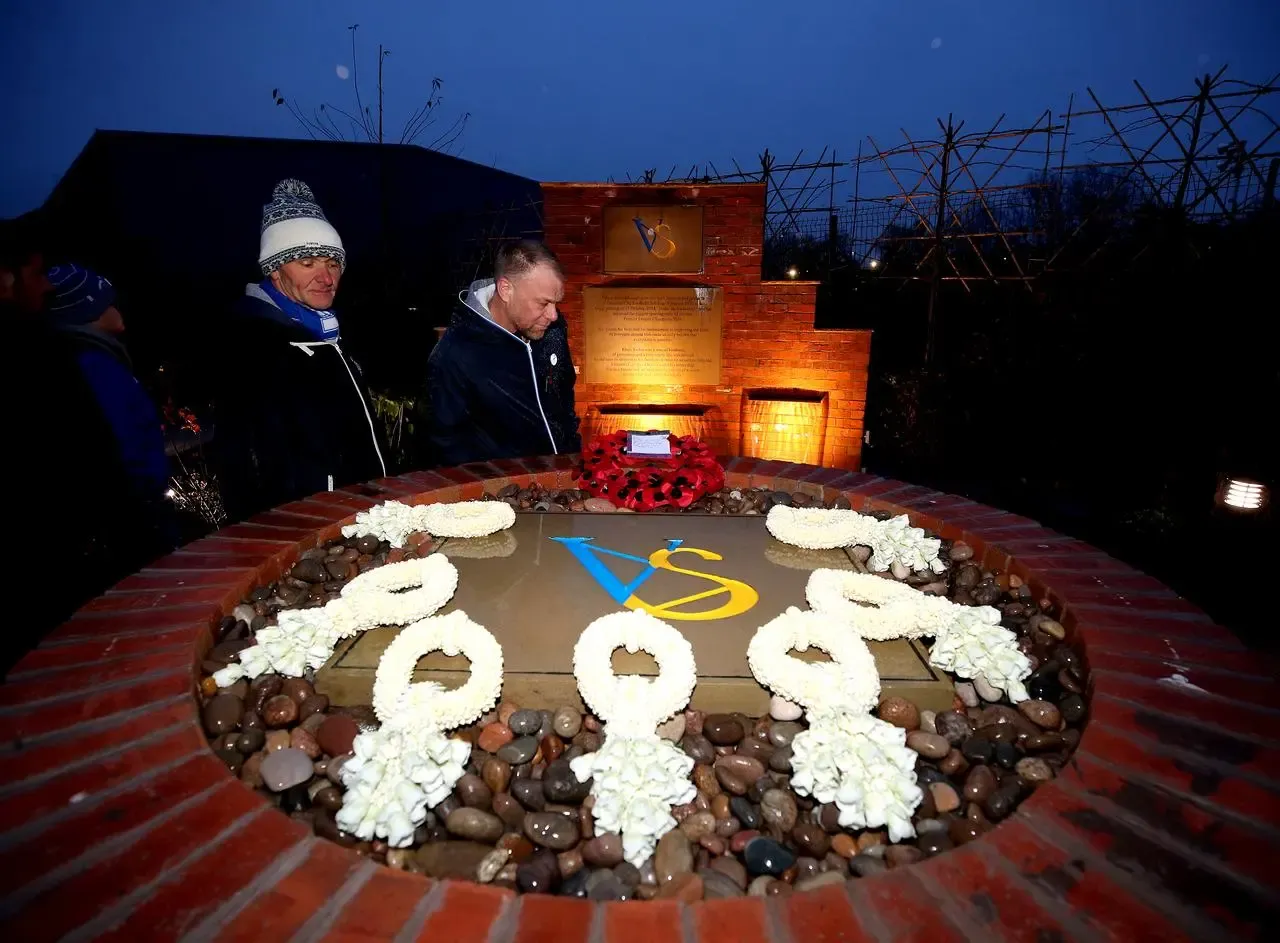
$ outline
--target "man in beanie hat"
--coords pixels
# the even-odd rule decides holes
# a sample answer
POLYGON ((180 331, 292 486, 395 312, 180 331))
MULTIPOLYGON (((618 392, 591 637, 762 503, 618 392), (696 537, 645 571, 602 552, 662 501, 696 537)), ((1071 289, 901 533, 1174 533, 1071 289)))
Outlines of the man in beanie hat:
POLYGON ((339 324, 332 305, 347 261, 342 242, 305 182, 288 178, 275 186, 271 202, 264 207, 258 262, 265 279, 248 285, 226 326, 215 378, 215 452, 222 495, 231 521, 314 493, 386 476, 381 437, 360 368, 342 349, 339 324))

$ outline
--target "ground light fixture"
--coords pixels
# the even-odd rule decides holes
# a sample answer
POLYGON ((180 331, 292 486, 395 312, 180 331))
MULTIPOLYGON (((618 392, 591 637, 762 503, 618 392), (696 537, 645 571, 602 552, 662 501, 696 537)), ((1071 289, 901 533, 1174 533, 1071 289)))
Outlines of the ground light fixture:
POLYGON ((1220 505, 1241 512, 1254 512, 1262 510, 1269 502, 1269 488, 1263 483, 1255 480, 1230 476, 1223 476, 1220 481, 1215 501, 1220 505))

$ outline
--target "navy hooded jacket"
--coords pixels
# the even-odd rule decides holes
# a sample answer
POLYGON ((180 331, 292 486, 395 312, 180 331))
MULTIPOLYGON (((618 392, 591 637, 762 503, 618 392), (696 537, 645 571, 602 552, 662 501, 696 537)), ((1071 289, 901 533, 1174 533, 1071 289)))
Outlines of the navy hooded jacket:
POLYGON ((567 331, 563 318, 558 318, 540 340, 529 342, 490 320, 487 305, 494 291, 492 279, 474 282, 469 291, 462 293, 450 325, 428 359, 428 381, 431 403, 431 446, 434 460, 442 466, 541 455, 580 452, 579 421, 574 408, 575 373, 569 350, 567 331))
POLYGON ((229 519, 234 522, 279 505, 320 492, 386 476, 381 428, 357 362, 335 341, 319 341, 303 326, 293 322, 255 285, 250 285, 220 329, 212 349, 216 352, 214 384, 216 425, 214 459, 229 519))

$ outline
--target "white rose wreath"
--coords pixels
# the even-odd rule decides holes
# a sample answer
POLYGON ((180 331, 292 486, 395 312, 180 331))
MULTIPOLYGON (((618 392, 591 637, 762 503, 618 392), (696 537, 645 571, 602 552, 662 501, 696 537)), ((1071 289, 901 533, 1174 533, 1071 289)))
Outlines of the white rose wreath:
MULTIPOLYGON (((276 625, 256 632, 255 645, 241 651, 239 661, 212 674, 218 687, 227 687, 243 677, 254 678, 268 671, 295 678, 324 665, 338 641, 380 625, 405 625, 435 614, 455 595, 459 574, 445 553, 434 553, 425 557, 387 564, 354 577, 343 589, 340 597, 319 608, 280 611, 276 625)), ((438 537, 485 538, 513 526, 515 512, 505 502, 473 501, 413 506, 390 500, 358 514, 355 523, 341 528, 345 537, 373 535, 400 547, 411 532, 427 531, 438 537)), ((460 547, 460 556, 506 555, 515 547, 514 537, 487 547, 460 547)))
POLYGON ((503 501, 468 501, 411 506, 397 501, 388 501, 357 514, 356 523, 342 527, 343 536, 375 536, 398 547, 403 545, 409 534, 424 531, 438 537, 483 537, 513 526, 515 518, 514 510, 503 501))
POLYGON ((892 841, 915 835, 910 814, 923 798, 914 773, 916 753, 905 745, 905 731, 869 715, 880 691, 878 672, 865 642, 829 616, 792 607, 755 633, 747 651, 752 674, 766 687, 808 710, 809 729, 796 735, 792 743, 792 788, 821 802, 837 804, 841 826, 863 828, 887 827, 892 841), (792 648, 803 652, 810 644, 827 652, 831 662, 806 663, 789 654, 792 648))
POLYGON ((850 510, 814 508, 798 508, 776 504, 766 516, 766 527, 775 538, 785 543, 807 549, 831 549, 862 544, 871 548, 870 568, 880 573, 899 563, 913 570, 943 571, 946 567, 939 559, 940 539, 928 537, 922 529, 911 526, 907 515, 901 515, 885 522, 850 510))
POLYGON ((571 760, 570 768, 581 783, 593 778, 594 813, 597 830, 622 834, 624 859, 638 867, 653 853, 658 839, 676 826, 670 807, 691 801, 697 792, 689 777, 694 760, 674 744, 657 736, 655 728, 687 705, 696 682, 696 667, 691 645, 677 629, 641 610, 606 615, 592 622, 579 637, 574 650, 574 671, 584 702, 606 725, 602 749, 571 760), (616 676, 611 665, 612 652, 620 646, 632 653, 643 649, 654 657, 660 672, 651 680, 638 675, 616 676))
POLYGON ((812 610, 838 622, 864 639, 880 641, 897 638, 935 637, 935 642, 930 652, 930 663, 964 678, 982 677, 994 687, 1005 691, 1013 703, 1028 699, 1023 682, 1032 672, 1030 661, 1018 648, 1016 634, 1000 626, 1000 612, 992 607, 967 607, 940 596, 928 596, 902 583, 870 575, 831 569, 817 569, 811 574, 805 592, 812 610))
POLYGON ((341 597, 318 608, 280 611, 276 626, 263 628, 256 634, 255 645, 240 651, 240 660, 214 673, 213 678, 219 687, 225 687, 244 677, 253 678, 269 671, 296 678, 325 664, 338 641, 380 625, 401 625, 433 615, 453 597, 458 583, 458 571, 444 555, 437 553, 424 558, 388 564, 355 577, 344 587, 341 597))
POLYGON ((336 819, 338 826, 362 839, 381 838, 395 848, 411 844, 415 828, 425 820, 427 810, 447 798, 462 775, 471 750, 467 742, 446 738, 443 732, 473 721, 497 702, 503 681, 503 652, 490 632, 459 611, 418 621, 404 629, 383 653, 375 677, 372 706, 383 724, 377 731, 361 734, 354 741, 354 756, 343 765, 341 776, 347 791, 336 819), (437 649, 449 655, 464 654, 472 664, 467 684, 450 692, 433 682, 410 683, 418 658, 437 649))

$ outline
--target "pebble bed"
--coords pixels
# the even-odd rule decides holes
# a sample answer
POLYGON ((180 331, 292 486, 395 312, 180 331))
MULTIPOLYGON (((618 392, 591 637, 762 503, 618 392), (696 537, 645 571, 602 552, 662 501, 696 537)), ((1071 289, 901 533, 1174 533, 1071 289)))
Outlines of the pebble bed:
MULTIPOLYGON (((379 726, 371 707, 335 708, 306 679, 266 675, 219 690, 208 675, 232 661, 279 609, 323 606, 355 575, 382 564, 432 552, 431 536, 420 533, 395 550, 371 537, 339 540, 305 553, 280 582, 258 588, 219 625, 217 642, 202 664, 202 721, 212 749, 241 780, 320 835, 388 867, 443 878, 467 879, 515 889, 603 900, 712 898, 787 894, 901 867, 975 840, 1011 813, 1020 800, 1057 774, 1078 742, 1086 714, 1087 669, 1064 628, 1016 576, 982 571, 968 545, 944 541, 941 556, 948 566, 944 573, 898 571, 885 575, 965 604, 997 606, 1036 670, 1026 684, 1032 699, 1014 707, 986 686, 958 681, 952 709, 935 714, 897 696, 881 699, 877 716, 906 730, 924 799, 913 815, 917 838, 892 844, 883 830, 842 830, 835 809, 790 790, 791 741, 806 725, 786 710, 761 718, 686 710, 658 729, 694 759, 695 801, 672 810, 680 826, 660 839, 655 854, 641 868, 624 861, 620 836, 594 832, 590 788, 570 771, 569 760, 601 747, 601 723, 572 707, 538 710, 504 702, 473 726, 453 732, 473 745, 467 771, 450 797, 430 811, 407 849, 357 839, 339 830, 334 817, 344 801, 340 773, 359 731, 379 726)), ((687 510, 701 513, 762 514, 775 504, 817 505, 808 495, 743 488, 709 496, 687 510)), ((615 510, 577 491, 509 488, 488 497, 531 512, 615 510)), ((855 565, 862 570, 870 552, 854 547, 855 565)))

